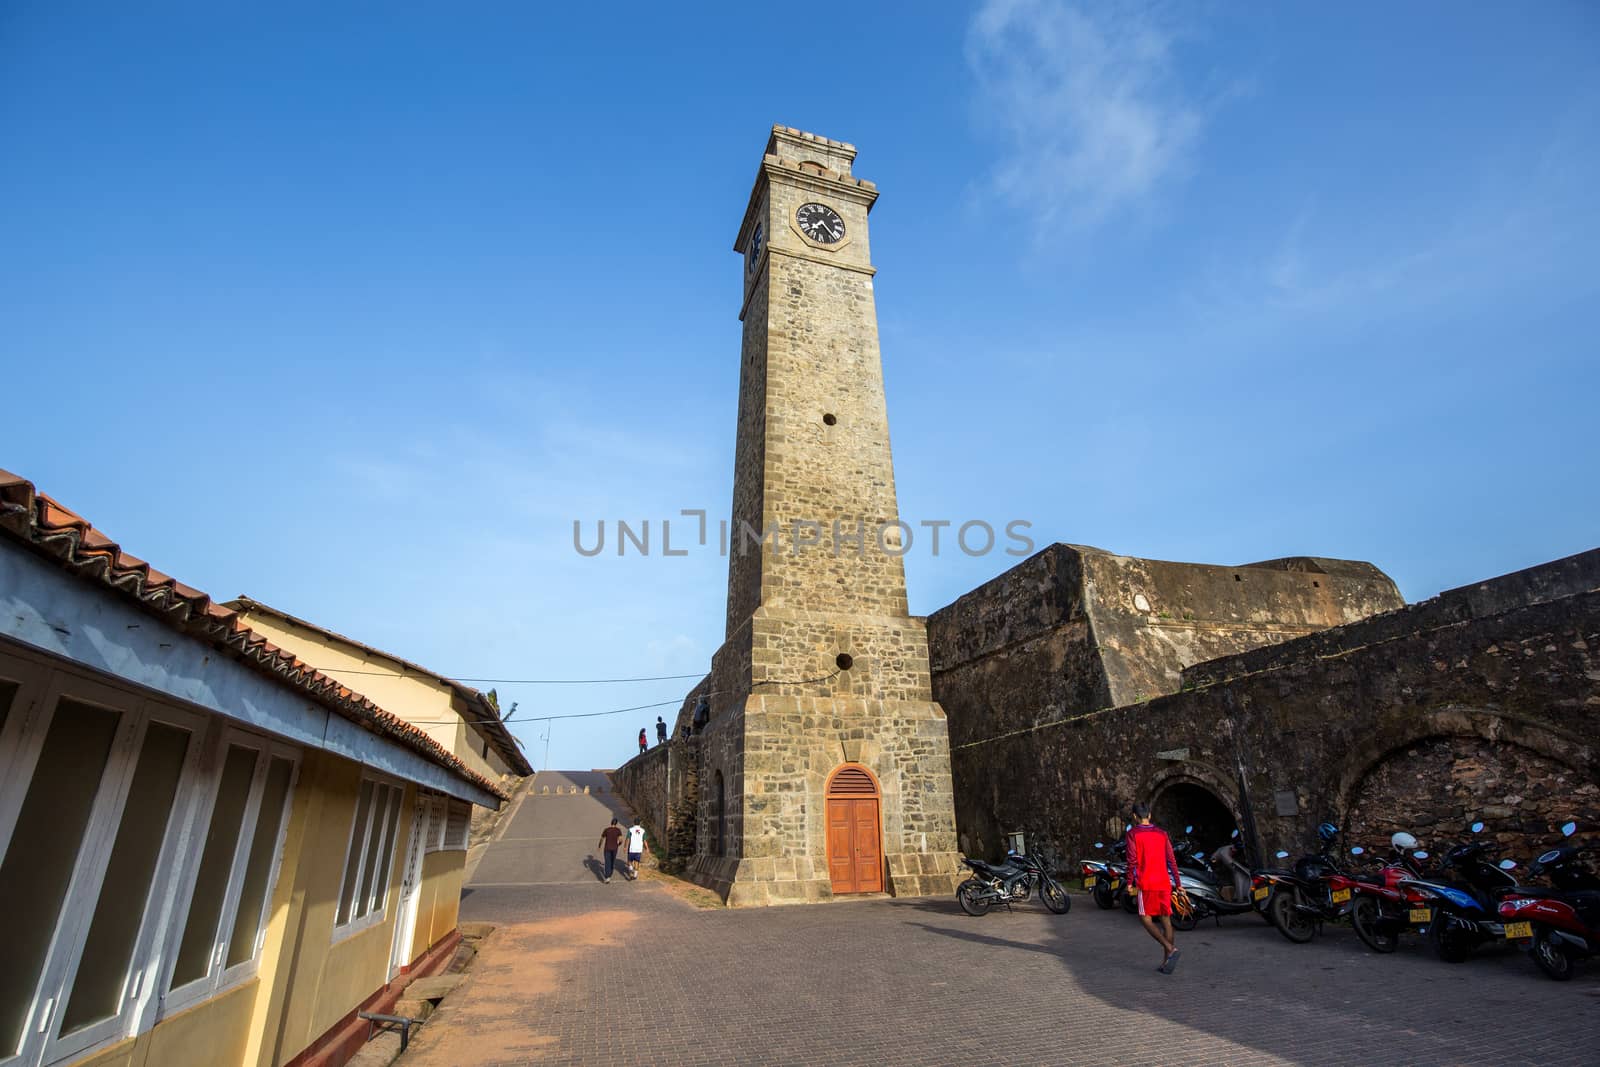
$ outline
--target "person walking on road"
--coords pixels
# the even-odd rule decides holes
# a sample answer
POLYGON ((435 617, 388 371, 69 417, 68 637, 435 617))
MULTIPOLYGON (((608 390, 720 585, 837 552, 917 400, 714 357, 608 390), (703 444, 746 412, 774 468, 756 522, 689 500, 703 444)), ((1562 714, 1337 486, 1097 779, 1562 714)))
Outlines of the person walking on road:
POLYGON ((614 817, 602 832, 598 846, 603 850, 604 860, 604 874, 603 881, 609 883, 615 867, 617 854, 624 833, 619 824, 619 820, 614 817))
POLYGON ((638 740, 640 754, 646 752, 648 748, 647 733, 645 728, 641 728, 639 732, 638 740))
POLYGON ((627 861, 625 872, 631 881, 637 874, 637 866, 647 848, 645 837, 647 831, 636 822, 627 829, 628 842, 627 861))
POLYGON ((1132 809, 1136 824, 1127 832, 1127 881, 1137 891, 1138 913, 1147 932, 1162 945, 1163 961, 1158 970, 1169 975, 1174 971, 1179 955, 1175 945, 1171 914, 1173 889, 1180 884, 1180 876, 1170 839, 1165 831, 1151 824, 1149 808, 1136 802, 1132 809))
POLYGON ((656 726, 657 744, 664 744, 667 739, 667 727, 662 717, 658 716, 656 726))

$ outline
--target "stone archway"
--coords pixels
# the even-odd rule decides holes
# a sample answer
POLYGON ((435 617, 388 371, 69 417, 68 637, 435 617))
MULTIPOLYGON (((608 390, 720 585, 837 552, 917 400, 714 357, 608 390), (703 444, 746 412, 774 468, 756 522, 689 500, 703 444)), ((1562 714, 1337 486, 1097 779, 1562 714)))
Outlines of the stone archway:
POLYGON ((1438 850, 1469 837, 1468 823, 1482 820, 1486 839, 1505 848, 1514 859, 1560 840, 1558 826, 1569 818, 1590 826, 1600 819, 1600 791, 1590 750, 1539 726, 1478 709, 1450 708, 1412 715, 1352 753, 1338 784, 1338 803, 1347 843, 1381 851, 1394 831, 1405 830, 1417 835, 1427 849, 1438 850))
POLYGON ((1149 798, 1153 821, 1175 837, 1182 835, 1187 825, 1196 828, 1190 835, 1198 848, 1209 853, 1229 841, 1240 820, 1237 804, 1239 793, 1237 782, 1229 775, 1207 763, 1187 760, 1170 765, 1155 773, 1147 782, 1142 795, 1149 798))
POLYGON ((1173 839, 1186 835, 1200 853, 1207 854, 1230 842, 1238 825, 1230 806, 1208 787, 1194 781, 1172 781, 1156 795, 1151 805, 1153 822, 1167 830, 1173 839))

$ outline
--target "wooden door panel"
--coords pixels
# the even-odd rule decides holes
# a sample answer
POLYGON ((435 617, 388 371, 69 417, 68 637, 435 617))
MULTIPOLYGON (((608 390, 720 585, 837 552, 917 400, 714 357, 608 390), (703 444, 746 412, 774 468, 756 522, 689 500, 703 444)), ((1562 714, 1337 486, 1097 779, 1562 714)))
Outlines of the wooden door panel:
POLYGON ((882 892, 881 862, 879 847, 878 803, 875 798, 863 798, 852 801, 852 819, 855 880, 858 892, 882 892))
POLYGON ((827 819, 827 857, 832 891, 836 893, 855 893, 855 868, 852 837, 852 800, 829 798, 826 803, 827 819))

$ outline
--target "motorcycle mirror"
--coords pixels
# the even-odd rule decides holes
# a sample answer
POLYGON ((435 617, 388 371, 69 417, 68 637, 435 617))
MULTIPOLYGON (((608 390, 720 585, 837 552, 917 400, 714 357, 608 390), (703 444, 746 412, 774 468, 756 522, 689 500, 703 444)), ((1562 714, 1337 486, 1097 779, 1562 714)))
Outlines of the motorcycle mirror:
POLYGON ((1132 824, 1126 824, 1125 827, 1125 832, 1129 832, 1132 828, 1132 824))
POLYGON ((1563 836, 1571 836, 1576 832, 1577 824, 1570 820, 1561 827, 1561 832, 1563 836))
POLYGON ((1239 831, 1236 829, 1230 833, 1230 839, 1237 839, 1239 836, 1239 831))
POLYGON ((1484 823, 1480 821, 1475 821, 1470 826, 1470 831, 1475 834, 1481 832, 1484 828, 1484 823))
POLYGON ((1193 825, 1185 825, 1185 833, 1193 833, 1193 825))
POLYGON ((1360 855, 1364 854, 1365 850, 1362 846, 1355 846, 1350 849, 1351 855, 1360 855))
POLYGON ((1098 841, 1095 842, 1093 847, 1098 850, 1105 847, 1103 842, 1098 841))
POLYGON ((1276 858, 1282 859, 1287 858, 1289 854, 1287 851, 1280 850, 1275 853, 1276 858))
POLYGON ((1517 866, 1516 862, 1510 859, 1505 859, 1498 865, 1500 869, 1508 871, 1513 869, 1517 866))
POLYGON ((1419 849, 1412 852, 1412 856, 1417 859, 1425 859, 1429 857, 1429 852, 1419 849))

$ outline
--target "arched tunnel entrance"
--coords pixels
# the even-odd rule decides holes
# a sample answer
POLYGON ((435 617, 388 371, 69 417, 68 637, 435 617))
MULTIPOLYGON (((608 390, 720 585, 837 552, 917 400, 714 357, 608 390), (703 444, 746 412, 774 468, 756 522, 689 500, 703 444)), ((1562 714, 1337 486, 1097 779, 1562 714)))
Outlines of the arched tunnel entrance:
POLYGON ((1191 782, 1178 782, 1165 787, 1152 802, 1152 821, 1166 830, 1175 839, 1184 835, 1186 826, 1193 826, 1188 836, 1200 852, 1207 854, 1229 841, 1237 826, 1231 810, 1216 794, 1204 786, 1191 782))

